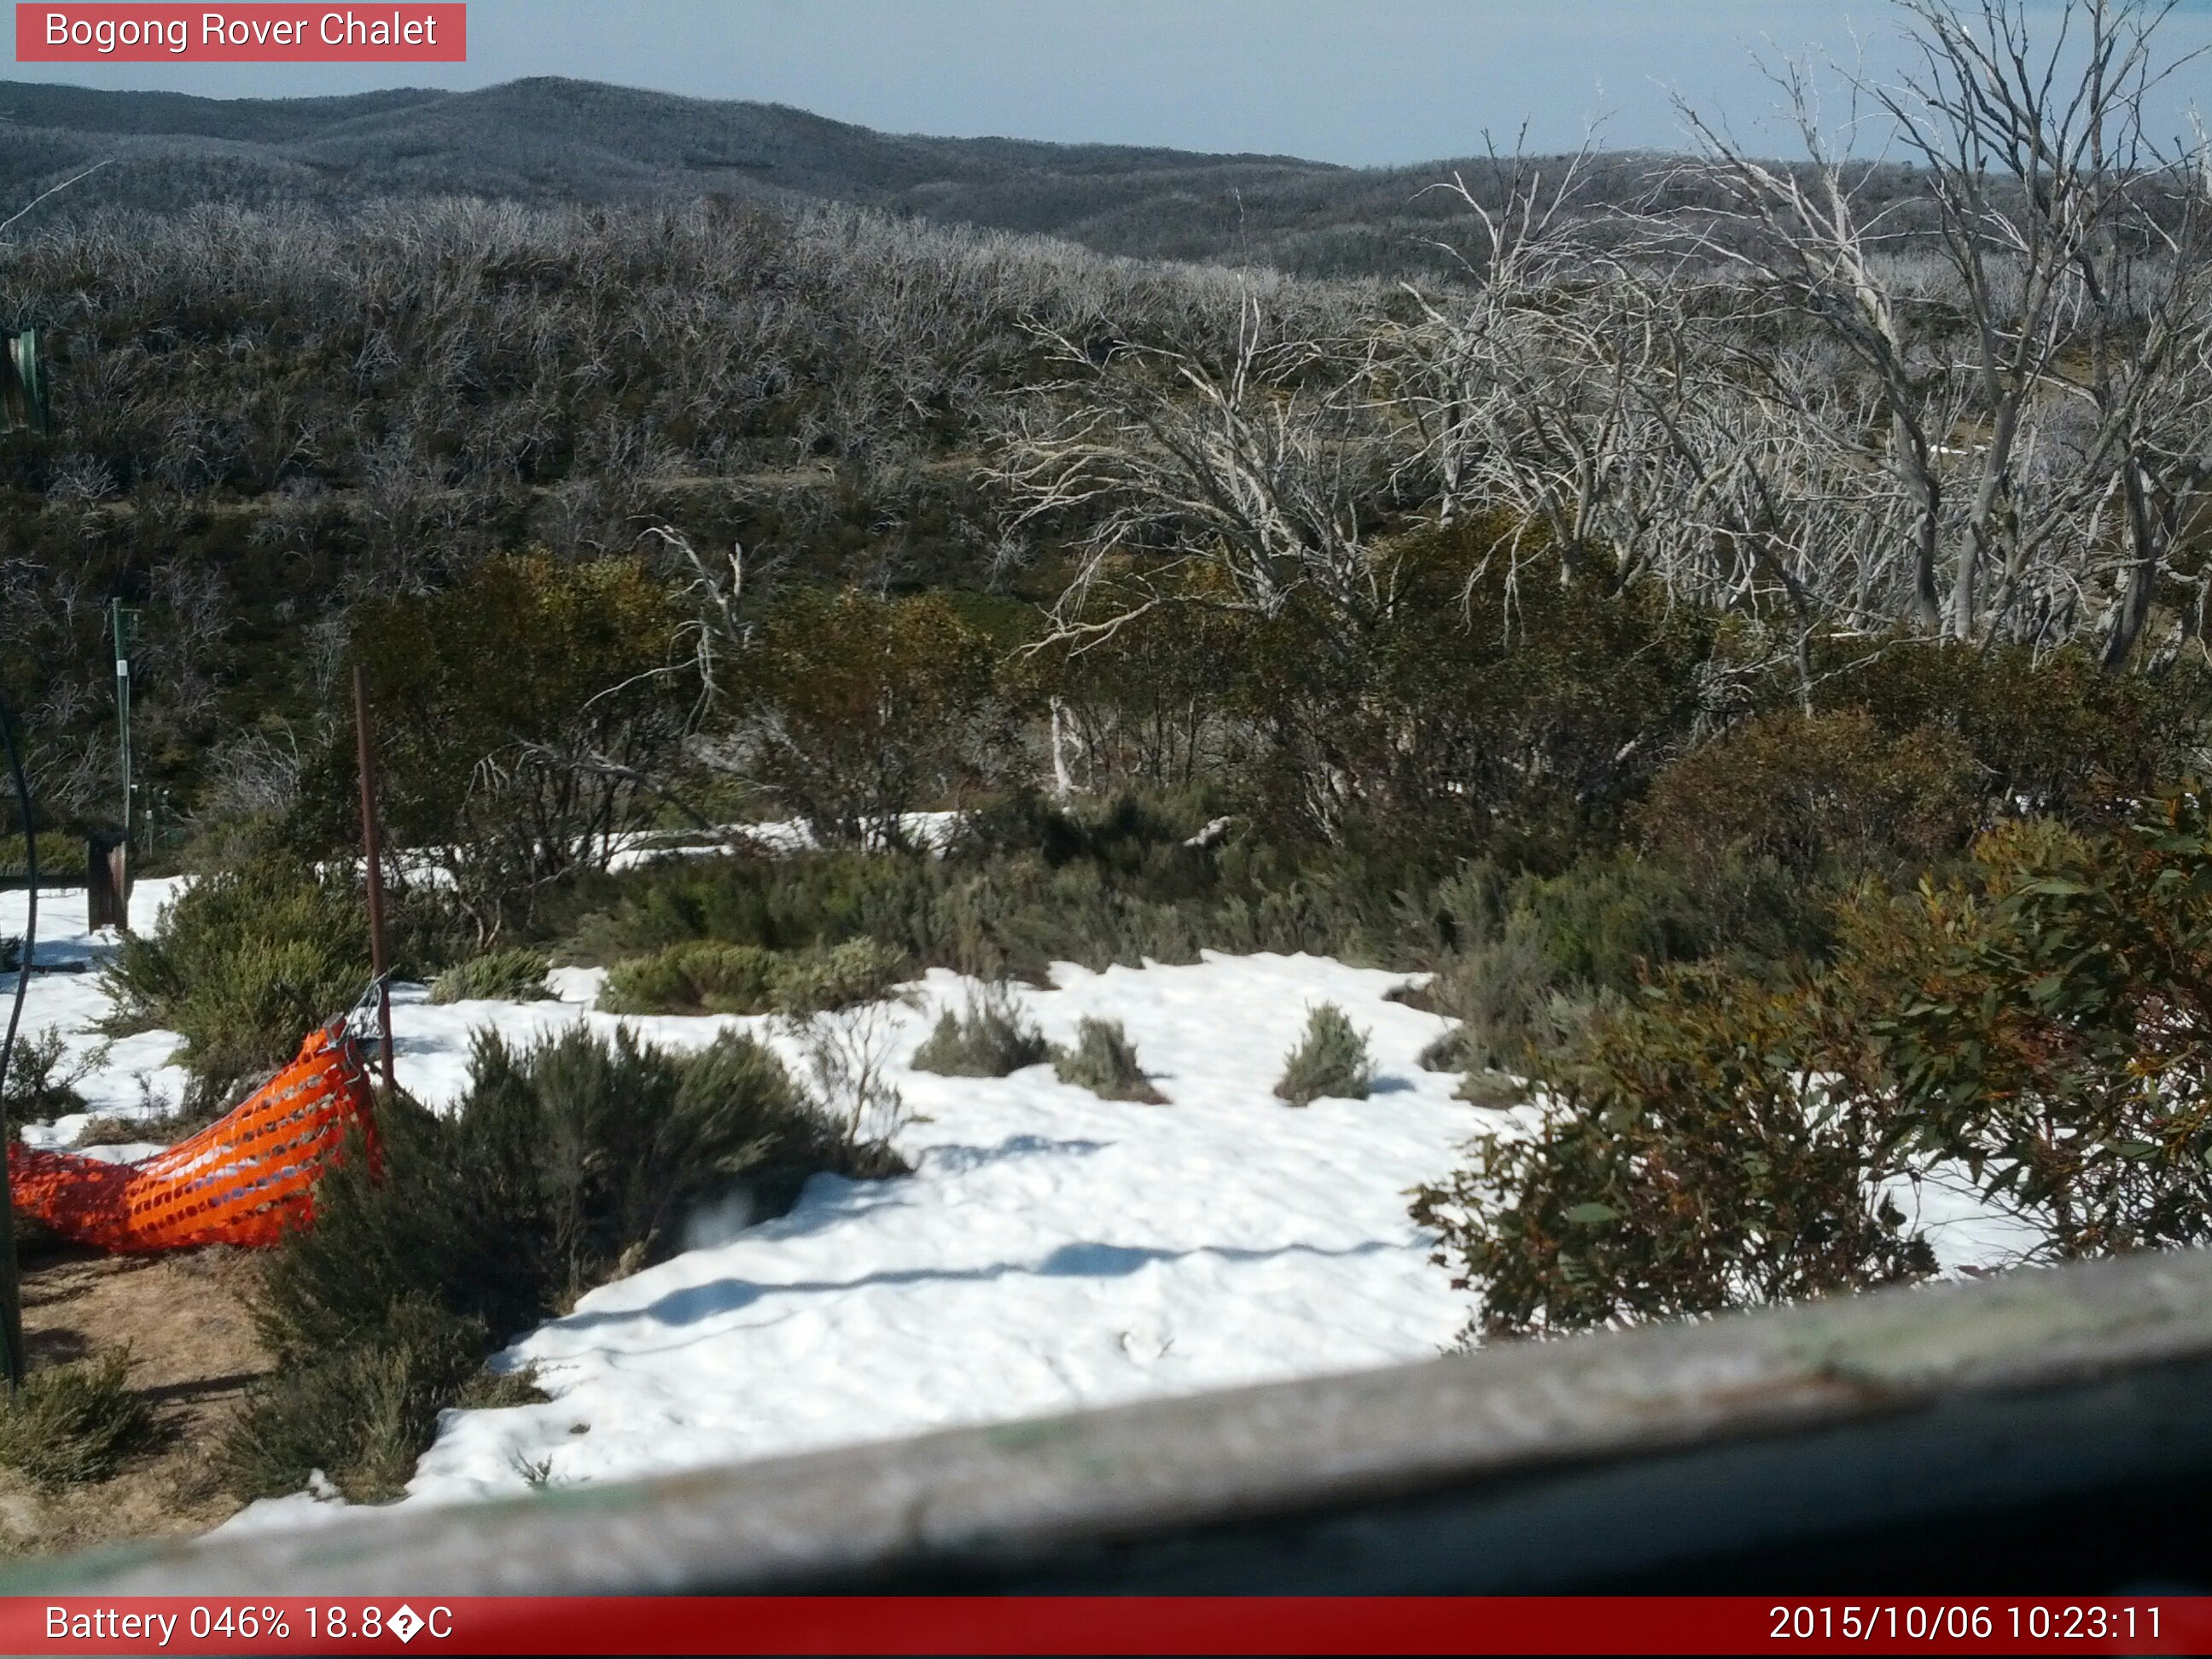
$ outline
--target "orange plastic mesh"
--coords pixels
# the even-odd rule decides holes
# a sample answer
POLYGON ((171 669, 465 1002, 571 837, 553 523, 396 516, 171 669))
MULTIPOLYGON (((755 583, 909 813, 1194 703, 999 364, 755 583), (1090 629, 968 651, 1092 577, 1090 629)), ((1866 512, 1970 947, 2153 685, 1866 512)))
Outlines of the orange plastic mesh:
POLYGON ((349 1129, 360 1127, 373 1173, 380 1160, 369 1087, 359 1045, 342 1027, 310 1032, 295 1060, 270 1083, 215 1124, 136 1165, 108 1164, 77 1154, 9 1146, 15 1208, 71 1240, 118 1252, 143 1252, 214 1243, 268 1247, 312 1220, 314 1182, 342 1156, 349 1129))

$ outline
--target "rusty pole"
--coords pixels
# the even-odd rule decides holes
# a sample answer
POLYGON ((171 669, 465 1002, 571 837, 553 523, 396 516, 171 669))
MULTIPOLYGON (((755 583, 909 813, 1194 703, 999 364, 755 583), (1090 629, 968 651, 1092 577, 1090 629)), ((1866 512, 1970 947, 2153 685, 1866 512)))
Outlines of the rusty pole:
POLYGON ((352 669, 372 964, 379 994, 380 1060, 383 1085, 387 1092, 394 1087, 393 1056, 385 925, 380 828, 376 805, 376 774, 365 666, 357 661, 352 669))

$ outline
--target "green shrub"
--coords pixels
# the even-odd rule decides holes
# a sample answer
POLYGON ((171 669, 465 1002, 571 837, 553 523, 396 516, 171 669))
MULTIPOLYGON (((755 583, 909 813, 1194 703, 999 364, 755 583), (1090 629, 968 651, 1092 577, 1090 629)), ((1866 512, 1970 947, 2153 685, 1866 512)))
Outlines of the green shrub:
POLYGON ((1416 1194, 1414 1218, 1441 1235, 1437 1262, 1480 1294, 1479 1325, 1492 1334, 1553 1330, 1683 1315, 1905 1279, 1933 1269, 1931 1251, 1889 1204, 1869 1205, 1869 1185, 1904 1167, 1893 1160, 1893 1121, 1807 1063, 1822 1041, 1820 1005, 1710 969, 1680 969, 1662 981, 1662 996, 1623 1006, 1601 1017, 1571 1054, 1540 1057, 1548 1105, 1534 1134, 1513 1127, 1476 1140, 1468 1168, 1416 1194))
POLYGON ((881 998, 904 975, 908 966, 902 952, 869 939, 855 939, 821 950, 794 953, 778 961, 775 988, 777 1012, 799 1017, 830 1012, 881 998))
POLYGON ((1366 1036, 1356 1029, 1345 1012, 1332 1003, 1312 1009, 1304 1036, 1286 1058, 1285 1072, 1273 1088, 1276 1097, 1301 1108, 1322 1097, 1366 1099, 1372 1088, 1374 1075, 1366 1036))
POLYGON ((480 1321, 457 1317, 432 1303, 410 1299, 386 1310, 375 1343, 356 1343, 294 1358, 252 1395, 224 1440, 222 1459, 228 1479, 246 1496, 275 1496, 300 1490, 312 1470, 321 1468, 349 1498, 361 1503, 398 1498, 434 1434, 439 1413, 470 1387, 491 1346, 480 1321))
POLYGON ((1060 1081, 1087 1090, 1103 1098, 1157 1104, 1166 1103, 1138 1062, 1134 1046, 1129 1042, 1121 1024, 1085 1017, 1079 1020, 1076 1042, 1073 1048, 1055 1048, 1051 1054, 1055 1073, 1060 1081))
MULTIPOLYGON (((537 551, 471 560, 455 580, 364 597, 350 614, 352 647, 368 669, 378 708, 383 813, 395 844, 447 848, 446 901, 467 914, 480 946, 502 940, 508 927, 526 921, 538 893, 574 866, 596 858, 609 836, 649 825, 663 798, 660 787, 678 764, 690 700, 666 670, 668 640, 685 617, 677 592, 657 580, 646 561, 623 557, 563 560, 537 551)), ((341 746, 329 762, 307 769, 301 804, 334 842, 354 817, 351 759, 341 746)))
MULTIPOLYGON (((88 871, 88 846, 82 836, 64 836, 47 830, 38 836, 37 850, 41 882, 55 879, 82 881, 88 871)), ((28 843, 21 833, 0 837, 0 879, 26 878, 28 872, 28 843)))
MULTIPOLYGON (((58 1028, 50 1028, 35 1035, 18 1033, 0 1095, 0 1106, 9 1123, 50 1122, 58 1116, 84 1110, 86 1103, 76 1085, 103 1062, 104 1055, 100 1050, 73 1061, 69 1056, 67 1044, 58 1028)), ((0 1030, 4 1030, 4 1013, 0 1013, 0 1030)))
POLYGON ((993 983, 979 994, 970 994, 962 1013, 957 1016, 948 1009, 912 1059, 914 1068, 945 1075, 983 1078, 1003 1077, 1050 1058, 1049 1046, 1001 983, 993 983))
POLYGON ((870 939, 858 938, 823 949, 778 953, 756 945, 702 941, 673 945, 653 955, 618 963, 610 971, 598 1000, 602 1010, 625 1014, 808 1014, 880 997, 903 974, 904 961, 899 951, 870 939))
POLYGON ((2115 802, 2152 793, 2161 782, 2201 770, 2204 762, 2204 714, 2209 698, 2206 666, 2186 655, 2156 674, 2105 672, 2090 649, 2015 644, 1978 648, 1948 642, 1893 637, 1872 652, 1863 635, 1825 641, 1818 653, 1819 698, 1824 710, 1861 708, 1893 738, 1930 727, 1954 736, 1972 756, 1972 792, 1987 817, 2027 811, 2077 823, 2106 820, 2115 802))
POLYGON ((1892 735, 1861 708, 1825 714, 1778 714, 1752 721, 1688 753, 1662 771, 1634 816, 1647 843, 1686 861, 1729 854, 1772 858, 1802 878, 1836 858, 1856 866, 1872 861, 1917 867, 1963 845, 1976 814, 1973 756, 1956 735, 1931 726, 1892 735))
POLYGON ((1486 1109, 1497 1110, 1526 1103, 1531 1096, 1526 1080, 1496 1069, 1474 1069, 1468 1071, 1454 1092, 1454 1097, 1486 1109))
POLYGON ((1572 1023, 1572 1004, 1559 988, 1563 977, 1537 928, 1516 913, 1502 939, 1475 945, 1463 958, 1440 974, 1425 993, 1425 1006, 1459 1023, 1422 1052, 1421 1064, 1432 1070, 1463 1071, 1489 1067, 1526 1070, 1532 1053, 1555 1042, 1572 1023))
POLYGON ((544 953, 520 946, 491 951, 468 959, 439 975, 431 985, 430 1002, 441 1005, 477 1000, 521 1001, 549 999, 552 994, 545 982, 550 963, 544 953))
POLYGON ((101 1480, 114 1474, 125 1456, 151 1441, 154 1425, 149 1407, 130 1387, 127 1356, 115 1356, 30 1371, 14 1400, 0 1404, 0 1462, 17 1469, 42 1486, 55 1488, 101 1480))
POLYGON ((617 963, 609 971, 598 999, 598 1006, 606 1012, 629 1014, 752 1014, 769 1012, 774 1005, 775 957, 758 946, 702 941, 675 945, 652 956, 617 963))
POLYGON ((1839 905, 1834 958, 1816 970, 1769 984, 1715 967, 1669 970, 1634 1002, 1603 1013, 1580 1042, 1537 1058, 1550 1105, 1538 1134, 1503 1133, 1476 1144, 1470 1169, 1419 1195, 1415 1215, 1443 1235, 1441 1261, 1481 1292, 1481 1323, 1497 1332, 1555 1328, 1690 1313, 1889 1282, 1931 1270, 1929 1247, 1869 1193, 1942 1159, 1974 1174, 1986 1200, 2032 1230, 2033 1254, 2060 1257, 2212 1243, 2212 795, 2185 791, 2114 831, 2087 834, 2047 820, 2008 823, 1979 838, 1964 872, 1900 896, 1868 884, 1839 905))
POLYGON ((2008 823, 1977 842, 1970 878, 1901 896, 1863 894, 1842 916, 1843 951, 1820 994, 1851 1013, 1851 1036, 1864 1046, 1863 1092, 1917 1145, 1977 1172, 1985 1194, 2040 1235, 2040 1253, 2061 1257, 2212 1243, 2212 793, 2190 790, 2153 802, 2136 821, 2105 835, 2075 835, 2049 823, 2008 823))
POLYGON ((837 592, 793 583, 775 597, 740 668, 751 707, 749 778, 788 805, 826 846, 902 845, 902 815, 937 803, 989 767, 1006 743, 994 740, 993 669, 998 653, 988 636, 968 623, 942 592, 888 598, 851 588, 837 592))
POLYGON ((105 983, 116 1005, 103 1029, 115 1036, 157 1028, 178 1031, 185 1040, 178 1059, 191 1071, 201 1098, 216 1098, 248 1074, 280 1066, 292 1058, 307 1030, 353 1006, 370 976, 364 908, 350 884, 319 878, 304 866, 273 860, 199 878, 165 908, 155 933, 126 936, 106 969, 105 983))
POLYGON ((280 1365, 227 1444, 226 1463, 246 1492, 294 1492, 319 1466, 353 1496, 389 1495, 434 1431, 438 1408, 453 1403, 499 1344, 606 1279, 674 1251, 689 1218, 744 1189, 757 1216, 787 1208, 809 1174, 882 1169, 806 1098, 763 1045, 730 1033, 696 1053, 675 1053, 574 1027, 522 1049, 480 1035, 468 1093, 444 1118, 396 1097, 384 1107, 385 1179, 372 1182, 360 1157, 346 1159, 320 1183, 314 1227, 289 1237, 268 1263, 258 1322, 280 1365))

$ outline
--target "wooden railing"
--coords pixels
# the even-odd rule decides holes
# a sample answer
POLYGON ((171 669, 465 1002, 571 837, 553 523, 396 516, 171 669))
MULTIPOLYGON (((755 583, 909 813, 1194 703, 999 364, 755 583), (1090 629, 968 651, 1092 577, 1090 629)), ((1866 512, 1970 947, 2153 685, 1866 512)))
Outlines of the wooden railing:
POLYGON ((1474 1593, 1617 1590, 2094 1591, 2203 1587, 2212 1577, 2205 1515, 2212 1492, 2212 1255, 2197 1251, 2142 1255, 1667 1327, 1498 1348, 1408 1366, 972 1429, 629 1484, 582 1487, 473 1508, 370 1511, 324 1528, 137 1548, 17 1566, 0 1589, 115 1594, 782 1592, 832 1590, 1474 1593))

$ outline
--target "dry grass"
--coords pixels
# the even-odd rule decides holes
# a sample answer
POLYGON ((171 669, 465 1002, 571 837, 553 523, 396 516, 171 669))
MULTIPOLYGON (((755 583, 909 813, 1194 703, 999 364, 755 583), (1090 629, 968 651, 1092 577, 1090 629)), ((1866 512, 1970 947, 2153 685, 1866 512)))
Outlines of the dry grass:
POLYGON ((26 1554, 68 1551, 130 1540, 202 1533, 241 1507, 215 1473, 214 1453, 249 1383, 266 1371, 269 1361, 255 1333, 247 1298, 260 1264, 251 1253, 219 1248, 127 1258, 66 1247, 27 1251, 22 1274, 27 1344, 33 1370, 121 1358, 131 1393, 151 1416, 148 1442, 125 1453, 110 1475, 67 1485, 43 1485, 16 1469, 0 1470, 0 1553, 26 1554))

